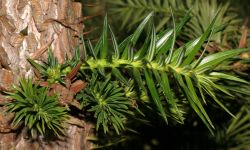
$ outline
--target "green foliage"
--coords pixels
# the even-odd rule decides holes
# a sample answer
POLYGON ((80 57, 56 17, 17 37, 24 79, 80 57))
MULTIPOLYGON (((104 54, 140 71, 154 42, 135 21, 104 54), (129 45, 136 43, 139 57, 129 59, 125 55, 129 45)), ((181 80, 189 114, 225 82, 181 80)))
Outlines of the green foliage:
POLYGON ((109 74, 106 78, 105 81, 101 81, 103 80, 95 74, 93 74, 89 84, 87 88, 77 95, 77 99, 81 101, 83 108, 89 108, 88 111, 94 113, 94 116, 97 120, 96 126, 96 130, 98 130, 100 125, 102 125, 104 132, 104 133, 108 132, 110 127, 113 127, 117 133, 118 135, 122 129, 123 131, 124 129, 124 121, 125 123, 127 116, 132 113, 130 113, 129 108, 131 104, 131 102, 126 98, 124 89, 119 84, 119 82, 115 81, 111 81, 111 77, 109 74))
MULTIPOLYGON (((97 132, 98 139, 97 148, 104 148, 114 145, 119 149, 126 148, 129 141, 133 148, 139 148, 157 149, 163 145, 171 149, 248 149, 250 144, 249 93, 249 78, 242 79, 236 76, 240 74, 249 75, 241 72, 232 72, 232 65, 235 60, 241 60, 236 56, 249 50, 245 49, 234 49, 212 54, 207 54, 206 49, 213 44, 229 48, 235 32, 239 37, 238 25, 240 21, 228 1, 209 0, 108 0, 111 11, 114 15, 111 21, 119 20, 120 33, 130 32, 137 27, 134 33, 126 37, 121 43, 117 39, 108 23, 107 17, 105 17, 102 34, 96 44, 92 45, 91 41, 81 38, 84 49, 84 54, 80 54, 80 50, 76 48, 73 59, 65 58, 65 63, 61 65, 49 50, 48 60, 40 64, 31 59, 27 59, 40 73, 42 81, 46 81, 51 84, 56 83, 64 84, 65 78, 77 64, 82 63, 79 71, 73 80, 83 80, 89 84, 75 97, 81 104, 82 110, 74 111, 80 107, 74 107, 69 114, 83 116, 85 121, 95 120, 97 131, 103 130, 105 133, 97 132), (222 109, 230 115, 220 113, 222 109), (80 60, 80 56, 84 56, 84 60, 80 60), (166 129, 165 123, 170 124, 166 129), (176 140, 181 144, 175 145, 176 140), (209 135, 209 131, 215 135, 209 135), (202 123, 210 130, 207 130, 202 123), (166 135, 164 139, 160 137, 166 135), (231 121, 227 122, 230 117, 231 121)), ((56 95, 48 95, 49 88, 41 87, 37 84, 33 84, 31 80, 21 79, 19 87, 15 87, 15 91, 7 94, 14 100, 7 104, 8 112, 14 112, 13 126, 26 126, 34 137, 36 132, 44 136, 50 132, 59 137, 64 133, 64 123, 68 116, 66 108, 60 106, 56 95)), ((66 86, 70 92, 72 86, 66 86)), ((241 62, 249 63, 248 59, 241 62)), ((92 27, 93 21, 88 25, 92 27)))
POLYGON ((42 135, 47 134, 50 132, 58 136, 63 135, 65 127, 63 123, 67 118, 67 113, 66 108, 60 106, 56 95, 51 95, 53 96, 48 95, 48 88, 44 87, 41 87, 37 84, 33 84, 31 79, 27 80, 22 78, 20 81, 20 87, 14 87, 15 92, 11 93, 7 93, 9 97, 13 99, 13 101, 7 104, 8 112, 14 112, 15 116, 12 122, 13 126, 15 127, 22 124, 30 131, 33 137, 37 132, 42 135))
POLYGON ((36 68, 39 72, 41 74, 41 78, 49 82, 50 83, 64 83, 63 77, 65 77, 72 69, 74 67, 79 63, 80 59, 79 48, 75 48, 77 49, 74 49, 74 57, 71 59, 69 59, 66 55, 65 59, 65 63, 63 64, 59 64, 58 60, 54 56, 51 50, 49 49, 48 53, 48 57, 47 62, 40 64, 29 58, 28 60, 32 66, 36 68))
POLYGON ((250 131, 249 133, 250 125, 250 116, 249 107, 244 105, 236 115, 236 117, 231 119, 227 124, 222 127, 224 128, 219 128, 216 133, 214 138, 210 138, 214 140, 213 144, 216 145, 218 146, 216 147, 222 147, 225 149, 239 150, 244 149, 249 149, 250 141, 250 131))
MULTIPOLYGON (((76 97, 81 101, 83 109, 91 112, 96 119, 96 130, 101 126, 106 134, 113 127, 118 134, 124 129, 126 120, 130 113, 129 108, 131 104, 131 100, 135 100, 135 103, 142 103, 159 114, 167 124, 170 120, 175 120, 180 123, 184 123, 184 115, 185 111, 179 107, 188 103, 192 109, 200 118, 210 131, 213 133, 214 126, 205 108, 208 100, 212 100, 229 114, 234 116, 223 104, 217 97, 217 92, 222 92, 231 97, 229 90, 217 82, 221 80, 230 80, 246 84, 248 83, 243 80, 226 73, 215 71, 218 65, 239 54, 248 50, 245 49, 236 49, 218 53, 205 55, 205 50, 201 51, 204 43, 211 40, 211 36, 220 30, 215 27, 217 18, 220 13, 219 10, 215 15, 205 32, 195 39, 184 44, 180 47, 175 46, 177 38, 190 16, 190 11, 182 18, 178 24, 173 23, 173 28, 165 30, 158 34, 152 22, 153 13, 148 14, 133 34, 132 34, 119 44, 113 32, 107 22, 107 17, 105 17, 102 35, 97 43, 94 47, 90 40, 83 40, 82 43, 85 49, 84 54, 85 58, 82 62, 81 66, 79 70, 83 78, 89 82, 89 85, 76 97), (139 40, 142 40, 142 33, 145 29, 148 32, 143 43, 138 44, 139 40), (112 47, 108 41, 109 36, 112 38, 112 47), (113 48, 113 52, 109 50, 113 48)), ((53 81, 57 81, 65 75, 59 73, 63 72, 61 68, 71 67, 77 64, 80 60, 79 49, 76 53, 76 58, 71 61, 66 61, 59 70, 51 73, 48 68, 57 66, 57 62, 50 53, 46 68, 29 59, 32 65, 36 67, 43 74, 46 80, 53 79, 53 81)), ((137 110, 143 115, 143 112, 138 109, 137 110)))
POLYGON ((210 97, 223 109, 233 116, 229 111, 216 96, 216 91, 220 91, 229 95, 231 95, 228 90, 215 83, 219 79, 243 81, 230 75, 213 71, 221 63, 247 50, 245 49, 236 49, 209 55, 205 57, 202 54, 198 59, 196 56, 199 52, 204 42, 208 39, 215 29, 214 28, 218 12, 204 33, 198 38, 183 45, 182 47, 175 49, 175 38, 178 34, 189 16, 188 13, 177 26, 172 29, 164 31, 162 34, 156 34, 155 28, 153 24, 149 24, 148 27, 149 31, 145 41, 141 47, 137 47, 137 43, 140 36, 145 27, 153 15, 152 13, 145 18, 134 33, 118 45, 117 41, 111 29, 110 30, 110 34, 113 42, 112 46, 114 50, 113 52, 109 51, 108 44, 108 30, 107 17, 104 22, 103 34, 94 49, 90 41, 85 42, 88 46, 86 52, 86 58, 81 67, 81 71, 85 73, 90 72, 97 72, 104 77, 110 74, 117 80, 122 83, 127 84, 129 80, 134 80, 139 90, 137 94, 141 95, 140 91, 144 91, 153 101, 157 110, 166 122, 168 122, 168 118, 173 118, 173 114, 169 113, 170 109, 177 114, 179 122, 183 122, 183 118, 181 112, 178 107, 175 100, 179 95, 183 95, 186 98, 182 101, 189 103, 191 107, 197 114, 209 129, 211 132, 214 127, 203 105, 203 101, 206 105, 206 96, 210 97), (179 87, 178 90, 174 89, 171 84, 173 83, 179 87), (198 98, 201 97, 202 101, 198 98))
POLYGON ((184 28, 184 32, 181 33, 185 38, 185 40, 190 39, 196 38, 205 32, 216 13, 219 10, 215 24, 215 25, 224 31, 213 35, 211 39, 213 41, 220 45, 228 46, 228 42, 233 41, 232 35, 236 34, 238 30, 241 20, 236 17, 238 17, 237 12, 233 10, 229 2, 218 2, 218 0, 155 0, 120 0, 112 1, 114 0, 109 0, 110 9, 110 13, 114 15, 113 19, 123 23, 118 25, 122 29, 127 29, 131 30, 135 28, 136 24, 145 18, 149 12, 155 12, 156 32, 166 28, 169 24, 171 16, 171 8, 174 10, 175 17, 179 18, 185 14, 185 10, 190 10, 192 15, 192 16, 188 23, 184 28))
POLYGON ((118 20, 123 23, 121 25, 119 24, 120 29, 127 29, 131 30, 140 22, 151 12, 153 11, 156 15, 155 16, 155 21, 157 25, 156 29, 157 31, 161 29, 162 29, 162 27, 168 23, 170 18, 171 18, 171 12, 170 7, 172 7, 175 12, 180 16, 182 15, 185 9, 182 4, 182 0, 114 0, 108 0, 108 6, 110 7, 109 12, 115 16, 113 19, 118 20), (119 17, 117 17, 118 14, 119 17))
POLYGON ((247 107, 242 107, 241 109, 236 116, 236 118, 232 119, 232 120, 229 126, 226 131, 226 137, 230 142, 226 143, 235 149, 242 149, 247 148, 250 144, 250 131, 249 133, 250 125, 250 115, 249 108, 247 107))
POLYGON ((229 46, 227 45, 230 39, 231 41, 232 39, 232 35, 236 33, 239 28, 240 22, 241 24, 241 19, 238 19, 238 16, 236 11, 231 8, 230 2, 220 3, 216 0, 195 0, 193 3, 188 0, 186 0, 187 6, 187 7, 191 9, 193 16, 189 23, 187 25, 184 30, 184 35, 190 39, 198 37, 201 34, 206 30, 213 18, 213 17, 219 9, 220 11, 217 16, 216 23, 215 21, 215 26, 219 27, 223 29, 223 31, 216 34, 212 36, 211 40, 215 42, 220 45, 229 46))

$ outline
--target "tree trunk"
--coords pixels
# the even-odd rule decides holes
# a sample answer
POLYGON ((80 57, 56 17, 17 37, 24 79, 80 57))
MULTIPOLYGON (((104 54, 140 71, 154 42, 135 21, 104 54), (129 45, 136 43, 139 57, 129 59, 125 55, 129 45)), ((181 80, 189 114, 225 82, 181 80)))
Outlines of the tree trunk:
MULTIPOLYGON (((17 84, 20 77, 30 77, 35 76, 31 66, 26 60, 29 56, 34 59, 43 60, 47 58, 46 50, 50 47, 61 64, 64 60, 65 55, 72 57, 72 49, 77 45, 80 34, 81 35, 83 28, 82 20, 81 3, 73 2, 70 0, 0 0, 0 90, 10 89, 11 85, 17 84)), ((65 141, 58 141, 47 144, 44 140, 38 143, 25 138, 24 131, 11 130, 10 124, 13 114, 6 114, 3 103, 8 102, 8 100, 0 94, 0 150, 15 149, 21 150, 48 149, 56 149, 60 150, 64 149, 71 150, 76 150, 89 149, 90 145, 85 138, 91 133, 91 125, 83 122, 85 126, 84 128, 72 125, 67 130, 67 137, 65 141)))

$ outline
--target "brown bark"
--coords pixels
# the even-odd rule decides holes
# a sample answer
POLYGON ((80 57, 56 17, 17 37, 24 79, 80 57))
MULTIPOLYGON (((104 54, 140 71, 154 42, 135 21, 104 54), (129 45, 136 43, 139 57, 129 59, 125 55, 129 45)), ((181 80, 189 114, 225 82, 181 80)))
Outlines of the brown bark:
MULTIPOLYGON (((79 21, 82 16, 81 7, 80 3, 69 0, 0 0, 0 90, 9 89, 12 84, 17 84, 20 77, 27 77, 34 76, 33 69, 26 59, 29 57, 40 60, 45 60, 47 56, 46 52, 49 46, 61 64, 64 60, 65 55, 72 58, 72 49, 78 44, 78 38, 81 34, 84 26, 79 21)), ((2 104, 7 101, 1 94, 0 97, 0 150, 10 149, 27 150, 41 149, 76 150, 89 149, 90 145, 85 138, 92 132, 92 126, 83 122, 85 126, 83 128, 76 125, 70 125, 67 131, 67 138, 63 141, 53 142, 49 144, 44 141, 40 143, 32 142, 24 137, 23 130, 20 135, 10 129, 10 118, 14 115, 5 116, 5 109, 2 104)))

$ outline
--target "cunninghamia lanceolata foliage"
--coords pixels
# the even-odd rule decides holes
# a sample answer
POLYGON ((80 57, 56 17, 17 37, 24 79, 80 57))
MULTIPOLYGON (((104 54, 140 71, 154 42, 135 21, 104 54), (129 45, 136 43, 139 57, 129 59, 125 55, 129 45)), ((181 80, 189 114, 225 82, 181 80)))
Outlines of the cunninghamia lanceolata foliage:
POLYGON ((58 99, 56 95, 48 95, 48 88, 44 87, 41 87, 37 84, 33 84, 31 79, 25 80, 27 79, 20 79, 20 87, 14 87, 14 92, 7 93, 9 97, 13 99, 13 101, 7 104, 8 112, 14 112, 15 116, 11 124, 15 127, 24 124, 25 127, 27 127, 33 137, 37 133, 41 135, 47 134, 50 132, 56 136, 60 136, 64 134, 64 130, 65 128, 64 123, 67 118, 67 112, 66 108, 59 105, 58 99))
POLYGON ((208 1, 200 0, 144 0, 108 0, 110 10, 110 14, 113 14, 113 19, 118 20, 120 26, 120 30, 130 30, 136 26, 138 22, 144 19, 150 11, 154 11, 157 14, 154 20, 156 27, 156 31, 159 31, 164 28, 164 26, 170 25, 171 11, 171 7, 174 11, 176 17, 184 16, 185 12, 184 10, 191 10, 192 17, 184 28, 184 32, 181 33, 182 37, 180 38, 191 39, 197 37, 204 32, 210 23, 214 14, 216 13, 216 10, 221 9, 216 20, 215 24, 223 28, 223 31, 219 33, 212 36, 213 41, 221 45, 227 45, 228 40, 232 40, 234 36, 230 36, 237 31, 241 21, 238 16, 234 9, 231 8, 230 1, 225 1, 221 3, 217 3, 217 0, 206 0, 208 1))
POLYGON ((33 66, 38 70, 41 75, 41 78, 46 80, 47 82, 51 84, 56 83, 60 83, 64 84, 64 82, 63 78, 70 72, 73 67, 75 67, 80 60, 80 56, 79 51, 78 49, 74 49, 74 58, 73 58, 69 60, 68 57, 65 57, 65 63, 63 64, 59 64, 57 59, 54 56, 50 49, 49 48, 48 54, 48 58, 46 63, 40 64, 36 63, 34 60, 30 59, 27 60, 31 63, 32 67, 33 66))
MULTIPOLYGON (((220 91, 230 95, 229 91, 215 82, 220 79, 227 80, 232 80, 238 82, 247 83, 247 82, 231 75, 213 70, 221 63, 243 52, 248 51, 245 49, 239 49, 229 50, 213 54, 206 54, 205 48, 197 59, 196 55, 201 51, 204 42, 208 42, 212 34, 218 32, 218 28, 214 26, 217 15, 216 15, 207 29, 201 36, 196 39, 191 41, 176 49, 175 46, 176 38, 181 32, 181 30, 190 17, 188 12, 177 25, 173 24, 173 29, 168 29, 161 33, 157 34, 151 19, 154 13, 150 13, 142 22, 138 27, 134 33, 118 44, 114 34, 107 22, 107 17, 105 18, 104 23, 102 36, 94 47, 89 40, 83 40, 82 43, 85 49, 84 54, 85 58, 82 62, 80 69, 80 74, 91 83, 87 89, 82 92, 82 103, 91 106, 89 110, 94 112, 94 115, 97 119, 97 130, 101 123, 105 132, 108 131, 108 125, 112 125, 117 131, 123 128, 122 118, 127 114, 124 112, 127 108, 123 95, 119 95, 120 100, 107 101, 112 98, 112 93, 118 89, 117 85, 129 85, 129 81, 133 80, 135 84, 134 92, 137 96, 137 101, 144 101, 152 100, 157 110, 166 122, 171 118, 177 118, 177 122, 184 123, 183 112, 177 103, 178 95, 182 95, 186 98, 178 100, 178 102, 185 101, 189 103, 191 107, 197 114, 212 133, 213 131, 213 124, 203 106, 206 102, 207 97, 212 98, 218 105, 232 116, 234 115, 216 98, 216 91, 220 91), (144 43, 138 49, 138 40, 146 26, 148 30, 144 43), (94 74, 98 74, 104 78, 103 81, 98 78, 92 82, 90 77, 94 74), (121 100, 121 105, 109 107, 108 102, 115 102, 120 104, 121 100), (109 33, 112 40, 112 47, 108 46, 109 33), (101 87, 107 88, 110 90, 98 91, 101 87), (110 83, 105 83, 109 81, 109 76, 111 76, 110 83), (105 97, 105 99, 100 99, 100 97, 105 97), (113 110, 116 114, 108 110, 113 110), (179 90, 175 90, 177 86, 179 90)), ((117 92, 119 93, 123 90, 117 92)))
POLYGON ((138 27, 134 33, 128 37, 122 42, 118 44, 113 32, 107 22, 107 16, 104 22, 103 33, 100 39, 93 49, 93 47, 90 41, 85 41, 86 49, 85 60, 84 60, 80 70, 83 72, 97 72, 105 77, 109 73, 120 82, 127 84, 130 79, 134 79, 139 89, 147 94, 153 101, 158 111, 166 122, 171 114, 167 114, 169 109, 171 109, 178 116, 179 122, 183 122, 183 117, 182 112, 178 107, 176 100, 176 93, 171 85, 173 83, 180 88, 187 101, 211 132, 213 132, 213 124, 203 106, 203 101, 206 105, 206 96, 210 96, 218 105, 231 115, 233 115, 216 97, 215 91, 218 90, 230 95, 229 91, 228 91, 215 82, 219 79, 234 80, 234 81, 246 83, 245 81, 233 76, 219 72, 213 71, 216 67, 224 61, 241 53, 248 50, 244 49, 239 49, 229 50, 222 52, 205 56, 205 50, 203 50, 202 55, 196 59, 196 55, 200 52, 205 41, 209 40, 209 39, 213 33, 218 32, 216 27, 214 26, 217 15, 214 18, 204 34, 192 41, 191 41, 176 49, 175 48, 176 37, 181 33, 181 29, 189 19, 189 13, 183 18, 179 24, 173 26, 173 29, 168 29, 159 34, 156 34, 155 27, 150 21, 154 13, 150 13, 138 27), (149 31, 145 40, 141 47, 136 47, 139 38, 147 23, 148 25, 149 31), (110 31, 112 42, 112 47, 108 47, 108 31, 110 31), (162 104, 166 102, 168 104, 169 108, 167 108, 162 104), (113 47, 113 52, 109 50, 113 47))
POLYGON ((129 109, 131 103, 128 99, 125 94, 124 88, 116 81, 111 81, 111 77, 109 74, 103 82, 102 79, 97 74, 93 74, 89 84, 87 88, 77 95, 79 96, 76 98, 82 102, 82 107, 86 108, 86 107, 90 106, 89 112, 93 112, 94 113, 94 117, 97 119, 96 130, 98 130, 100 125, 102 125, 104 132, 105 133, 109 131, 110 126, 112 126, 118 134, 121 130, 125 129, 124 124, 127 115, 131 114, 131 111, 129 109))

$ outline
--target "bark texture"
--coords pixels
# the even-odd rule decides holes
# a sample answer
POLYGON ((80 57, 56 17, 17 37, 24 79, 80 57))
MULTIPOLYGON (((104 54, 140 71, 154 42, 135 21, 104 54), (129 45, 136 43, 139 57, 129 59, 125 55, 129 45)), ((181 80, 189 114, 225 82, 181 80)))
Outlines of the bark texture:
MULTIPOLYGON (((72 57, 72 49, 78 44, 78 38, 81 34, 83 27, 82 20, 81 3, 70 1, 72 0, 0 0, 0 91, 10 89, 11 85, 17 84, 20 77, 24 77, 35 76, 31 66, 26 59, 29 57, 39 60, 47 58, 46 53, 49 46, 57 58, 62 64, 65 55, 72 57)), ((59 150, 76 150, 89 149, 90 145, 86 140, 86 138, 91 132, 91 126, 83 122, 84 127, 70 125, 67 131, 67 137, 64 141, 60 141, 49 143, 42 140, 38 143, 30 140, 25 137, 24 131, 17 133, 20 130, 11 129, 10 124, 13 114, 6 114, 3 104, 9 100, 0 94, 0 150, 7 150, 11 149, 24 150, 33 150, 37 149, 54 150, 58 149, 59 150)))

